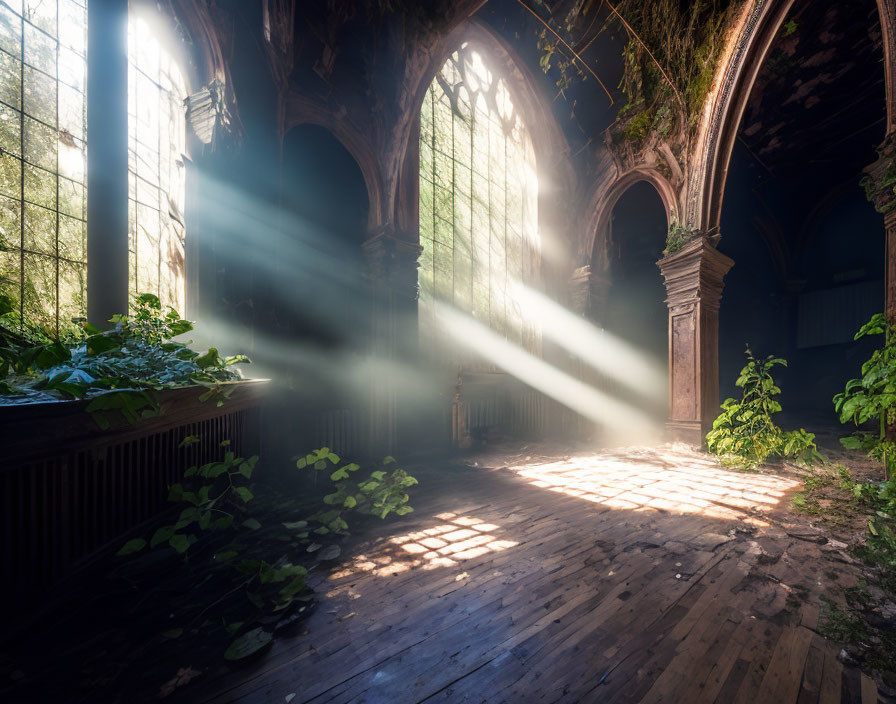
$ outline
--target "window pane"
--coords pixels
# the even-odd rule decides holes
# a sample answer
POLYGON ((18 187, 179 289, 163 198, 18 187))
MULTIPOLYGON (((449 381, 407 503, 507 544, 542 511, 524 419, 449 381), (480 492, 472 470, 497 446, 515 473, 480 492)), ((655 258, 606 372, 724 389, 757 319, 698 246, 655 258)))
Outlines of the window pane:
POLYGON ((537 351, 537 336, 531 327, 526 331, 515 296, 516 284, 537 269, 530 260, 538 255, 537 181, 527 175, 535 173, 534 155, 529 136, 513 105, 512 97, 478 53, 465 45, 451 56, 440 73, 445 83, 433 82, 424 99, 421 115, 420 144, 419 232, 424 251, 420 261, 420 295, 421 335, 433 354, 457 367, 486 366, 458 351, 448 351, 444 341, 435 341, 432 324, 427 320, 431 299, 440 299, 484 323, 520 345, 525 340, 533 352, 537 351), (530 246, 525 247, 523 237, 530 237, 530 246))
POLYGON ((72 329, 72 318, 83 318, 86 302, 83 282, 85 267, 84 213, 85 203, 85 115, 83 93, 59 83, 57 76, 84 90, 87 12, 85 4, 66 0, 7 0, 0 4, 0 102, 0 179, 0 212, 0 294, 9 296, 19 304, 19 313, 54 334, 72 329))
POLYGON ((186 127, 184 101, 186 95, 185 84, 178 65, 153 34, 148 24, 139 17, 130 17, 128 31, 129 83, 128 107, 129 124, 130 286, 132 293, 156 293, 162 302, 184 313, 185 295, 185 241, 182 216, 185 195, 184 160, 186 127))

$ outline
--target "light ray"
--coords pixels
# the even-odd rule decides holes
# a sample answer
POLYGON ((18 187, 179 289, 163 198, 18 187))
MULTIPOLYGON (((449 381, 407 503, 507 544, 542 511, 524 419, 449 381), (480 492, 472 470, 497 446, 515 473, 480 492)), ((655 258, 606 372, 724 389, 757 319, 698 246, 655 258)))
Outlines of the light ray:
POLYGON ((436 301, 433 305, 435 318, 442 329, 458 343, 470 349, 524 383, 592 421, 616 432, 617 438, 650 434, 656 429, 654 421, 640 410, 588 385, 518 347, 475 319, 446 304, 436 301))

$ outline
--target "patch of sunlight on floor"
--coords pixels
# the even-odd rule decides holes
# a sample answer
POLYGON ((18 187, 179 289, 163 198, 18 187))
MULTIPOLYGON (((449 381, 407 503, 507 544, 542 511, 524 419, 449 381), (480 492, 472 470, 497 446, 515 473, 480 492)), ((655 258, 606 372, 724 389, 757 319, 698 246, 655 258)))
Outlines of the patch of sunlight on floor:
POLYGON ((451 513, 443 513, 434 517, 443 522, 429 528, 388 539, 386 550, 378 549, 376 556, 358 555, 350 566, 331 575, 330 579, 339 579, 360 572, 372 573, 377 576, 388 576, 407 571, 413 568, 432 569, 440 567, 450 567, 491 552, 501 551, 518 545, 517 541, 502 539, 499 535, 502 531, 499 526, 470 516, 462 516, 451 513))
POLYGON ((510 465, 509 469, 526 478, 535 486, 601 504, 610 508, 638 511, 662 510, 673 513, 695 513, 719 519, 743 519, 768 510, 777 505, 787 492, 799 486, 797 481, 772 475, 725 470, 715 458, 678 444, 653 448, 627 448, 565 458, 545 463, 510 465))

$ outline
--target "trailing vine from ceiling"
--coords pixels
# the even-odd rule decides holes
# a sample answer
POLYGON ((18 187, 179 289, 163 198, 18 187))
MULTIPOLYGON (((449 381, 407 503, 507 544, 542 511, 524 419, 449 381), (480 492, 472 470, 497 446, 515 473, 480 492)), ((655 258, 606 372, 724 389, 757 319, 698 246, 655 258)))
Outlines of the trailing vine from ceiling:
POLYGON ((608 132, 610 147, 628 162, 651 147, 665 143, 677 154, 685 153, 696 130, 704 104, 710 92, 725 42, 726 32, 745 0, 617 0, 579 0, 570 4, 564 0, 530 0, 544 26, 539 36, 540 64, 543 72, 556 71, 556 83, 561 93, 576 79, 586 80, 595 72, 582 56, 600 34, 606 31, 624 36, 622 79, 617 87, 625 100, 608 132))
POLYGON ((612 142, 621 147, 638 151, 651 142, 667 142, 677 151, 686 148, 695 131, 706 100, 711 90, 725 41, 725 32, 744 0, 698 0, 691 2, 676 0, 623 0, 617 6, 610 5, 614 18, 622 24, 628 37, 623 53, 624 72, 619 87, 626 99, 610 132, 612 142))

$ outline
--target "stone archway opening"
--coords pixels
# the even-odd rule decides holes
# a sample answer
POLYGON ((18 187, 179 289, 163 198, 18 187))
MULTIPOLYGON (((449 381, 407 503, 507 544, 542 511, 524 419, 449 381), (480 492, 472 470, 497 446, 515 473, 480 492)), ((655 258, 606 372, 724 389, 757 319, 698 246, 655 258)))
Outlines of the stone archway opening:
MULTIPOLYGON (((668 310, 664 301, 666 293, 662 277, 656 263, 662 256, 668 227, 666 210, 656 188, 648 181, 638 181, 625 190, 613 205, 607 227, 609 243, 609 281, 604 301, 591 312, 592 317, 615 336, 638 349, 665 378, 668 374, 668 310)), ((667 401, 665 394, 661 394, 644 409, 659 421, 665 420, 667 401)))
POLYGON ((722 206, 720 251, 738 262, 727 276, 719 323, 720 397, 738 394, 734 381, 743 363, 746 344, 759 356, 773 354, 787 358, 790 366, 778 373, 785 415, 781 421, 817 428, 836 424, 830 399, 854 373, 870 351, 852 340, 859 326, 884 306, 884 223, 859 186, 863 169, 876 159, 875 149, 886 131, 886 93, 881 29, 877 4, 871 0, 847 0, 837 3, 796 0, 781 25, 749 95, 730 161, 722 206))

